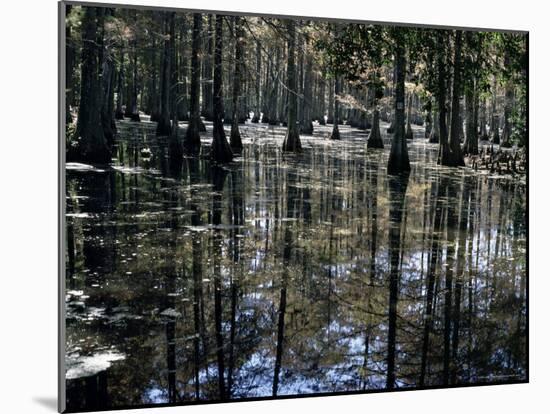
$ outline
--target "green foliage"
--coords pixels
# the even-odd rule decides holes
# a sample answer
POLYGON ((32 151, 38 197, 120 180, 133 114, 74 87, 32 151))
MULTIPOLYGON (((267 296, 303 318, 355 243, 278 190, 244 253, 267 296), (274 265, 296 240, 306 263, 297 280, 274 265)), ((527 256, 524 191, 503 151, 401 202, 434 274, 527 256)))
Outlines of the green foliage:
POLYGON ((517 81, 526 76, 527 64, 526 36, 524 35, 513 33, 498 33, 493 35, 495 36, 495 44, 497 55, 502 56, 505 58, 501 65, 497 65, 495 68, 495 73, 500 74, 501 82, 512 81, 517 81))
POLYGON ((521 147, 526 145, 528 136, 527 135, 527 87, 526 82, 522 82, 517 89, 516 99, 515 97, 516 104, 512 110, 511 121, 512 131, 511 136, 512 142, 521 147))
POLYGON ((448 30, 417 29, 415 41, 415 45, 418 49, 415 53, 415 59, 418 63, 416 67, 417 72, 416 77, 416 81, 424 85, 424 89, 432 95, 436 96, 438 91, 438 84, 439 76, 442 74, 446 83, 450 80, 451 73, 450 68, 452 64, 452 58, 451 37, 453 32, 448 30), (439 58, 445 62, 442 73, 437 63, 439 58))
POLYGON ((83 13, 83 8, 80 6, 73 6, 68 10, 65 21, 66 26, 72 31, 77 32, 80 30, 83 13))
POLYGON ((379 68, 388 61, 386 42, 387 38, 386 29, 380 26, 359 24, 357 25, 329 25, 327 35, 317 39, 316 48, 323 51, 327 58, 328 67, 331 73, 345 76, 349 81, 358 81, 362 79, 366 76, 370 78, 370 82, 376 82, 371 72, 379 68))

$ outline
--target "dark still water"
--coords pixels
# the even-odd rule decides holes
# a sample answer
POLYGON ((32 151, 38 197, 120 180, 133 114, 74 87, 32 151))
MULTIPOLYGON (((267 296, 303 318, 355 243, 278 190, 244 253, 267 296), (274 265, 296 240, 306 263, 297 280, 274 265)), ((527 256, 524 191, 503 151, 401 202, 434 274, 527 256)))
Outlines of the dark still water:
MULTIPOLYGON (((70 163, 67 167, 67 274, 66 278, 67 336, 67 405, 70 410, 269 396, 526 381, 526 188, 524 179, 493 176, 466 169, 449 169, 436 166, 437 147, 418 137, 409 146, 412 168, 409 178, 389 178, 385 172, 390 142, 383 151, 366 150, 366 135, 342 126, 342 142, 328 141, 329 127, 317 127, 313 138, 302 136, 303 153, 298 156, 283 155, 280 149, 285 129, 253 125, 242 127, 245 150, 230 166, 214 167, 209 160, 187 158, 177 170, 168 165, 166 139, 155 137, 152 123, 119 123, 120 140, 115 165, 103 168, 70 163)), ((209 144, 210 129, 202 144, 209 144)))

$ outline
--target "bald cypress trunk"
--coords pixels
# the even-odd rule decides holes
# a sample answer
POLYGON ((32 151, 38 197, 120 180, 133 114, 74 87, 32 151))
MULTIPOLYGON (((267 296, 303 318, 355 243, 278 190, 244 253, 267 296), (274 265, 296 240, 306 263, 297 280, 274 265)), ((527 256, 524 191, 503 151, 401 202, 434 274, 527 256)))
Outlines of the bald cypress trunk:
MULTIPOLYGON (((163 46, 163 41, 152 37, 152 47, 151 62, 154 69, 151 82, 150 101, 150 122, 158 122, 160 118, 162 79, 163 46)), ((163 18, 161 12, 153 12, 153 24, 158 25, 163 18)))
POLYGON ((357 109, 357 120, 359 129, 364 130, 372 129, 372 121, 374 116, 376 97, 374 88, 368 88, 367 91, 360 89, 358 90, 359 100, 362 107, 361 109, 357 109), (372 106, 372 117, 370 122, 368 116, 368 112, 369 102, 372 106), (372 94, 373 99, 369 99, 372 94))
POLYGON ((480 140, 488 140, 489 138, 487 131, 487 107, 485 98, 484 97, 481 101, 480 105, 479 130, 479 134, 480 140))
POLYGON ((304 93, 305 55, 304 51, 305 49, 305 43, 302 42, 302 36, 298 36, 297 39, 298 44, 296 52, 297 60, 296 64, 297 68, 297 84, 296 91, 298 99, 297 116, 298 121, 300 124, 300 133, 301 131, 305 102, 304 97, 304 93))
MULTIPOLYGON (((392 135, 395 131, 395 116, 391 114, 390 115, 390 124, 388 128, 387 129, 387 133, 392 135)), ((396 65, 394 65, 393 72, 392 81, 393 91, 395 91, 396 85, 396 81, 397 77, 396 72, 396 65)))
MULTIPOLYGON (((509 148, 512 146, 511 133, 511 124, 510 120, 512 112, 512 103, 514 96, 513 82, 511 79, 507 79, 505 83, 505 89, 504 112, 504 125, 502 135, 502 141, 501 146, 504 147, 509 148)), ((506 48, 504 59, 504 67, 507 68, 510 66, 510 56, 508 48, 506 48)))
POLYGON ((113 57, 109 54, 104 57, 101 79, 102 87, 102 96, 101 119, 104 132, 108 145, 112 145, 114 142, 114 138, 116 131, 116 125, 113 117, 114 111, 114 76, 115 74, 113 57))
POLYGON ((472 155, 478 155, 479 152, 478 147, 478 140, 476 124, 475 119, 475 112, 474 95, 473 91, 466 91, 466 140, 465 144, 464 149, 465 154, 472 155))
POLYGON ((460 138, 462 127, 462 123, 460 113, 460 101, 462 90, 462 31, 457 30, 455 36, 455 48, 453 70, 453 81, 452 96, 451 119, 450 143, 451 155, 451 162, 446 165, 455 166, 463 166, 465 165, 460 142, 460 138))
POLYGON ((152 115, 155 104, 155 93, 157 84, 157 80, 156 65, 156 38, 152 36, 150 44, 147 45, 148 49, 144 59, 145 65, 152 68, 153 70, 149 78, 144 83, 146 86, 146 93, 143 94, 146 95, 146 100, 143 109, 146 114, 152 115))
POLYGON ((395 130, 388 163, 388 174, 394 175, 410 171, 410 165, 405 134, 405 105, 404 101, 405 97, 405 80, 406 60, 404 47, 398 39, 395 54, 396 73, 395 94, 395 130))
POLYGON ((407 111, 407 123, 406 128, 405 137, 408 141, 413 139, 413 134, 411 125, 412 107, 412 93, 410 93, 408 98, 407 111))
POLYGON ((433 128, 432 103, 431 98, 429 98, 427 103, 426 104, 425 108, 426 112, 425 129, 424 137, 426 138, 430 138, 431 132, 433 128))
POLYGON ((121 48, 120 53, 120 60, 118 73, 117 84, 117 94, 115 114, 115 119, 120 120, 124 119, 124 112, 122 107, 123 103, 123 96, 124 74, 124 48, 121 48))
POLYGON ((80 139, 78 153, 80 159, 87 162, 108 163, 111 158, 111 152, 103 128, 101 118, 101 86, 99 73, 100 67, 100 48, 97 42, 99 8, 91 7, 85 7, 82 22, 82 43, 81 83, 80 100, 75 138, 80 139))
POLYGON ((494 144, 500 144, 500 139, 499 124, 500 120, 498 115, 493 115, 492 117, 491 126, 492 124, 491 131, 491 142, 494 144))
POLYGON ((497 108, 497 80, 495 75, 493 81, 492 91, 491 110, 490 137, 493 144, 500 144, 499 123, 499 118, 496 112, 497 108))
POLYGON ((281 121, 281 115, 278 111, 279 84, 280 78, 280 74, 279 67, 281 63, 281 48, 277 46, 276 50, 275 67, 271 66, 272 74, 272 78, 270 94, 269 111, 269 125, 279 125, 281 121))
POLYGON ((213 121, 213 98, 212 89, 213 85, 212 81, 213 69, 212 64, 214 44, 214 39, 213 16, 209 13, 206 34, 206 46, 204 51, 202 69, 202 114, 207 121, 213 121))
POLYGON ((233 158, 233 154, 225 134, 223 123, 224 114, 223 99, 223 76, 222 68, 223 62, 222 58, 223 40, 223 21, 224 17, 220 15, 216 15, 215 28, 214 72, 214 81, 213 88, 214 112, 213 139, 211 153, 211 158, 216 162, 221 163, 230 162, 233 158))
POLYGON ((171 168, 173 172, 180 169, 181 165, 183 153, 183 147, 178 134, 178 114, 176 102, 177 100, 177 88, 178 72, 176 56, 176 46, 175 23, 175 13, 171 12, 169 17, 170 21, 170 38, 169 42, 170 60, 171 63, 170 70, 171 87, 169 93, 170 114, 171 122, 171 128, 169 140, 169 152, 171 168))
POLYGON ((334 81, 333 109, 332 118, 333 116, 333 127, 330 139, 335 140, 339 140, 341 139, 339 130, 340 116, 339 93, 340 95, 340 83, 341 81, 338 76, 335 76, 334 81))
POLYGON ((334 79, 330 78, 328 82, 328 102, 327 117, 326 124, 332 124, 334 120, 333 121, 334 107, 334 79))
POLYGON ((199 58, 201 37, 202 17, 201 13, 194 13, 193 16, 192 54, 191 59, 191 77, 190 100, 190 117, 188 126, 183 143, 185 151, 190 154, 198 154, 201 148, 200 133, 200 102, 199 98, 200 90, 200 62, 199 58))
POLYGON ((384 148, 383 141, 381 137, 379 119, 379 110, 376 106, 373 111, 372 122, 371 130, 369 134, 367 144, 367 148, 384 148))
MULTIPOLYGON (((233 102, 232 95, 232 90, 234 78, 234 70, 225 70, 226 71, 222 71, 223 83, 223 95, 226 96, 231 97, 231 99, 224 99, 224 111, 223 124, 232 126, 233 102)), ((234 69, 234 53, 236 46, 236 41, 235 16, 227 16, 225 19, 225 26, 228 26, 229 37, 228 35, 224 44, 224 50, 222 53, 226 54, 225 50, 233 51, 233 55, 230 60, 233 64, 233 69, 234 69)), ((230 66, 228 63, 228 69, 230 66)))
MULTIPOLYGON (((464 79, 465 95, 465 109, 466 133, 464 147, 464 154, 473 155, 478 155, 478 130, 477 132, 478 116, 478 80, 479 76, 476 69, 468 76, 464 79)), ((481 50, 478 48, 477 58, 475 61, 472 54, 466 54, 465 59, 465 65, 471 67, 478 66, 479 63, 481 50)), ((466 32, 465 39, 467 47, 471 48, 474 39, 472 32, 466 32)))
POLYGON ((170 111, 170 93, 171 71, 170 40, 169 25, 168 19, 165 15, 164 20, 164 30, 165 36, 162 59, 161 86, 160 114, 157 126, 156 133, 157 136, 168 136, 171 134, 170 111))
POLYGON ((110 148, 114 143, 114 139, 116 131, 116 127, 114 117, 114 73, 115 75, 114 60, 110 48, 105 47, 104 38, 105 29, 104 20, 104 16, 114 12, 110 9, 103 9, 98 12, 98 35, 97 44, 100 49, 99 60, 101 66, 100 79, 101 89, 100 93, 101 111, 101 121, 103 130, 107 144, 110 148))
POLYGON ((131 106, 131 110, 130 119, 136 122, 140 122, 140 117, 138 107, 138 60, 137 41, 136 34, 134 34, 133 43, 133 63, 132 85, 131 106))
POLYGON ((288 97, 287 120, 287 130, 283 145, 283 151, 293 152, 297 152, 301 151, 301 143, 299 133, 299 127, 297 124, 297 100, 296 91, 297 87, 296 76, 295 53, 295 43, 296 39, 295 20, 288 20, 286 24, 287 25, 288 45, 287 76, 288 97))
MULTIPOLYGON (((438 89, 437 94, 439 117, 438 121, 439 127, 439 142, 440 146, 439 151, 439 164, 444 165, 450 165, 451 157, 448 140, 447 121, 447 110, 446 99, 447 95, 446 74, 446 65, 444 51, 439 50, 437 54, 438 89)), ((448 43, 443 32, 438 32, 438 43, 442 45, 448 43)))
MULTIPOLYGON (((371 131, 370 131, 367 143, 367 148, 380 148, 380 149, 384 147, 383 141, 380 133, 380 129, 379 120, 380 116, 378 104, 379 99, 383 94, 378 94, 376 88, 372 93, 372 106, 373 110, 372 119, 371 131)), ((375 74, 377 80, 379 76, 378 70, 375 74)))
POLYGON ((433 121, 433 125, 430 134, 429 139, 429 143, 439 143, 440 139, 440 126, 439 113, 438 111, 434 111, 433 121))
MULTIPOLYGON (((71 107, 74 102, 75 91, 74 90, 74 75, 73 77, 75 62, 75 52, 73 43, 71 25, 66 24, 65 34, 66 52, 65 77, 65 85, 66 103, 65 110, 66 122, 67 124, 72 123, 71 107)), ((70 5, 65 5, 67 17, 71 12, 72 6, 70 5)))
MULTIPOLYGON (((287 75, 285 71, 280 71, 277 80, 277 92, 275 96, 277 100, 275 100, 277 111, 277 126, 281 123, 285 126, 287 126, 287 116, 288 94, 287 88, 282 87, 287 81, 287 75)), ((284 53, 281 53, 279 63, 276 65, 279 67, 284 67, 284 53)), ((297 119, 300 120, 299 116, 297 119)))
POLYGON ((319 120, 318 120, 320 125, 326 125, 326 118, 325 120, 326 112, 326 103, 325 99, 326 91, 326 80, 324 74, 325 73, 322 73, 319 82, 320 82, 319 89, 319 120))
POLYGON ((230 144, 233 149, 240 150, 243 148, 239 126, 239 117, 243 115, 240 112, 239 97, 241 93, 241 86, 244 66, 243 61, 244 35, 244 29, 242 19, 241 17, 235 17, 235 33, 236 37, 235 48, 235 64, 233 80, 233 107, 231 131, 230 140, 230 144))
POLYGON ((270 117, 270 110, 269 106, 270 102, 271 74, 271 60, 267 57, 265 67, 265 72, 263 90, 262 97, 263 95, 262 104, 262 111, 261 123, 269 123, 270 117))
POLYGON ((261 73, 262 68, 261 47, 260 41, 257 39, 255 43, 256 47, 256 61, 255 84, 255 97, 254 116, 252 120, 253 123, 257 123, 260 121, 261 107, 261 81, 262 75, 261 77, 262 71, 261 73))
POLYGON ((313 95, 312 91, 313 83, 313 75, 312 71, 313 65, 313 61, 312 54, 307 52, 309 40, 306 36, 304 43, 304 48, 306 56, 305 59, 304 75, 303 90, 303 101, 301 119, 301 132, 305 134, 313 134, 312 111, 312 101, 313 95))
POLYGON ((188 121, 189 117, 188 114, 189 110, 188 106, 187 67, 187 58, 186 54, 187 48, 187 33, 188 29, 187 24, 187 15, 181 16, 181 21, 179 35, 180 40, 178 64, 178 77, 177 90, 178 98, 176 102, 178 119, 184 121, 188 121))

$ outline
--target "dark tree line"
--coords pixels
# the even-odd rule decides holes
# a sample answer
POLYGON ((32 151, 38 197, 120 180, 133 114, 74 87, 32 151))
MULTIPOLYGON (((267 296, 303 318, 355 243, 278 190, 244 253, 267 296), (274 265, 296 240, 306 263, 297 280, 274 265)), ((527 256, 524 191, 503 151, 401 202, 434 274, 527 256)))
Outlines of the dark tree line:
POLYGON ((332 124, 330 139, 341 140, 341 124, 367 131, 367 148, 384 148, 381 120, 390 124, 387 131, 391 139, 388 173, 397 174, 410 170, 407 142, 420 137, 414 126, 424 126, 424 138, 439 145, 439 164, 447 166, 465 166, 465 157, 480 156, 480 142, 488 140, 503 147, 526 146, 526 36, 521 34, 439 29, 410 28, 263 18, 75 6, 67 8, 67 86, 68 158, 108 164, 116 137, 116 120, 142 121, 144 115, 156 124, 157 135, 169 137, 171 161, 177 162, 185 155, 208 155, 201 147, 201 135, 211 136, 210 157, 217 163, 229 162, 243 147, 241 125, 246 122, 285 126, 288 130, 281 149, 290 152, 301 152, 300 134, 314 135, 318 125, 332 124), (212 131, 207 133, 206 122, 212 122, 212 131), (223 125, 230 125, 229 138, 223 125))

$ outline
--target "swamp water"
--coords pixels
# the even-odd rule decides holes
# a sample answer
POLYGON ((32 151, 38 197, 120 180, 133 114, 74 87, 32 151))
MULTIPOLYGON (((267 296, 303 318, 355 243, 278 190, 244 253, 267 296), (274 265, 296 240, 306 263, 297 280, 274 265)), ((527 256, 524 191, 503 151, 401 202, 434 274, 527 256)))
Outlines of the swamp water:
MULTIPOLYGON (((437 146, 426 143, 419 128, 409 146, 412 170, 409 178, 389 178, 386 173, 390 139, 384 132, 386 150, 366 150, 366 133, 341 126, 342 141, 329 141, 330 127, 316 126, 313 137, 302 136, 303 153, 298 156, 283 154, 280 149, 286 128, 251 124, 241 127, 245 149, 231 164, 216 168, 208 159, 188 158, 176 169, 168 163, 166 138, 155 138, 153 123, 119 122, 119 137, 113 166, 67 165, 66 359, 67 405, 68 410, 110 408, 136 405, 252 398, 269 396, 526 381, 526 187, 524 179, 493 176, 466 169, 443 168, 436 165, 437 146)), ((202 144, 208 147, 212 131, 209 125, 202 144)))

